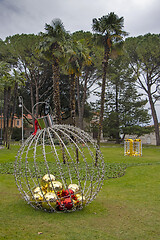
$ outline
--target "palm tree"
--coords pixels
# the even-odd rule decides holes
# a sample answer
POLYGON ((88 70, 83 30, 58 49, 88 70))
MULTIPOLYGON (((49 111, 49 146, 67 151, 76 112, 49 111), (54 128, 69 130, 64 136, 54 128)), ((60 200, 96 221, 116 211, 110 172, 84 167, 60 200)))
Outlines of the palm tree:
POLYGON ((69 47, 69 48, 67 52, 67 56, 66 61, 67 59, 66 69, 68 76, 69 74, 70 86, 70 104, 71 118, 72 124, 74 127, 76 123, 75 119, 76 115, 75 102, 75 93, 76 81, 76 77, 79 73, 80 69, 78 58, 76 51, 76 43, 73 43, 71 40, 69 47))
POLYGON ((109 14, 97 19, 95 17, 93 20, 93 26, 92 24, 93 31, 97 33, 98 34, 95 34, 96 39, 96 43, 99 44, 104 47, 104 53, 102 65, 103 69, 102 83, 101 98, 101 107, 100 111, 99 128, 97 141, 98 147, 100 144, 100 140, 102 129, 103 122, 104 108, 105 95, 106 77, 108 63, 110 56, 112 48, 113 43, 116 42, 121 42, 124 36, 128 35, 127 34, 126 32, 122 30, 124 22, 124 18, 123 17, 119 18, 114 12, 109 13, 109 14))
POLYGON ((63 24, 60 19, 54 19, 56 20, 52 21, 51 25, 47 24, 45 26, 46 33, 40 33, 43 37, 43 41, 41 43, 40 47, 41 51, 45 56, 52 64, 53 78, 53 90, 54 88, 53 100, 55 107, 55 115, 57 123, 61 123, 62 118, 61 115, 60 93, 59 85, 60 77, 60 63, 64 58, 64 47, 66 40, 69 36, 64 27, 63 24))
POLYGON ((70 78, 70 105, 72 121, 72 125, 76 126, 75 125, 75 120, 76 114, 75 116, 76 111, 75 106, 75 93, 76 83, 78 80, 79 76, 83 75, 82 74, 82 70, 85 63, 85 65, 89 65, 91 64, 91 60, 87 50, 80 41, 71 41, 70 43, 70 47, 67 52, 68 57, 67 60, 66 69, 67 67, 67 73, 69 74, 70 78))
MULTIPOLYGON (((70 81, 70 103, 71 115, 72 125, 75 126, 76 124, 76 110, 75 105, 76 107, 75 91, 77 78, 81 75, 82 67, 84 62, 87 62, 87 55, 85 49, 84 49, 82 44, 78 41, 70 41, 69 44, 67 52, 67 59, 66 70, 69 75, 70 81)), ((78 164, 79 161, 79 154, 77 146, 75 150, 76 156, 76 160, 78 164)), ((75 138, 74 136, 74 141, 77 142, 76 136, 75 138)), ((90 61, 90 58, 89 59, 90 61)))

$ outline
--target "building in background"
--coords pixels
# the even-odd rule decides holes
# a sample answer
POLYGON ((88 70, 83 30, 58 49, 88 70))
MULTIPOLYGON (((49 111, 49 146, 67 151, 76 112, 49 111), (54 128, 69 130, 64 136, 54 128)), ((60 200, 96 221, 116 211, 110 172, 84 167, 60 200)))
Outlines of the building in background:
MULTIPOLYGON (((156 138, 154 130, 152 130, 154 131, 148 134, 145 134, 141 136, 138 136, 139 140, 140 138, 142 142, 142 144, 152 145, 156 145, 156 138)), ((131 139, 135 139, 138 137, 135 135, 126 135, 125 138, 126 139, 130 138, 131 139)), ((159 131, 160 129, 160 122, 159 124, 159 131)), ((147 126, 150 127, 154 127, 152 126, 147 126)))
MULTIPOLYGON (((17 117, 18 116, 14 115, 13 122, 13 127, 21 128, 22 126, 22 119, 17 117)), ((2 117, 0 114, 0 127, 1 125, 3 130, 4 126, 4 118, 2 113, 2 117), (2 120, 2 124, 1 122, 2 120)), ((11 117, 9 120, 9 128, 11 125, 11 117)))

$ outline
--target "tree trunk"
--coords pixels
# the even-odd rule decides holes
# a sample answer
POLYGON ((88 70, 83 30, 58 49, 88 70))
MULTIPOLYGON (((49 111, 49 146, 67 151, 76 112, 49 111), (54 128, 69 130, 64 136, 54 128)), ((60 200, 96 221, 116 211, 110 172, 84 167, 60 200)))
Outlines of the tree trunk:
POLYGON ((15 84, 13 94, 13 101, 12 105, 11 120, 11 128, 13 128, 14 115, 15 113, 16 106, 17 92, 18 83, 16 81, 15 84))
POLYGON ((84 83, 83 90, 83 95, 82 100, 81 102, 80 95, 80 91, 79 80, 79 76, 77 79, 77 97, 78 105, 79 121, 79 127, 83 130, 84 128, 83 123, 84 109, 86 100, 87 90, 87 84, 89 71, 87 70, 84 83))
MULTIPOLYGON (((37 84, 35 84, 36 98, 36 103, 40 102, 39 101, 39 90, 37 84)), ((36 117, 38 117, 39 113, 39 107, 37 103, 36 108, 36 117)))
POLYGON ((151 95, 149 91, 148 92, 149 102, 150 104, 152 115, 154 123, 155 132, 156 140, 156 145, 159 146, 160 145, 160 141, 159 128, 158 120, 155 108, 151 95))
POLYGON ((7 90, 5 86, 4 91, 4 99, 3 114, 3 131, 4 145, 6 141, 6 121, 7 117, 6 119, 7 107, 7 101, 6 103, 7 95, 7 90))
POLYGON ((103 120, 104 110, 105 94, 106 79, 106 75, 108 63, 109 58, 110 48, 108 45, 108 36, 106 39, 104 54, 104 58, 102 63, 103 65, 103 72, 101 92, 101 104, 99 120, 98 135, 97 140, 97 144, 100 148, 100 140, 103 127, 103 120))
MULTIPOLYGON (((75 101, 75 90, 76 80, 76 76, 77 75, 74 74, 70 75, 70 102, 71 114, 71 118, 72 124, 75 128, 76 122, 76 109, 75 104, 76 106, 75 101)), ((79 161, 79 154, 78 149, 79 148, 75 147, 76 157, 77 164, 79 161)), ((74 140, 76 144, 77 140, 75 136, 74 139, 74 140)))
POLYGON ((117 84, 119 83, 116 82, 116 143, 119 144, 120 143, 119 134, 119 113, 118 98, 118 85, 117 84))
POLYGON ((79 77, 77 79, 77 96, 78 110, 78 120, 80 129, 83 129, 83 124, 82 109, 81 105, 80 92, 79 77))
POLYGON ((6 146, 7 148, 8 146, 8 139, 9 123, 9 116, 10 118, 9 113, 10 101, 11 87, 7 87, 9 88, 4 88, 4 143, 6 146))
POLYGON ((35 123, 35 116, 33 107, 34 105, 34 101, 33 88, 32 81, 30 84, 31 98, 31 110, 32 108, 31 112, 32 110, 32 115, 33 119, 32 117, 32 122, 34 130, 35 130, 34 121, 35 123))
POLYGON ((11 122, 10 129, 10 133, 8 141, 8 145, 10 149, 11 134, 12 136, 13 129, 13 125, 14 117, 16 106, 17 94, 18 84, 16 81, 15 84, 13 94, 12 111, 11 109, 12 113, 11 111, 11 122))
POLYGON ((76 124, 76 119, 75 104, 75 92, 76 78, 75 74, 71 74, 73 75, 70 75, 70 101, 71 117, 71 121, 73 126, 77 125, 76 124))
POLYGON ((10 131, 10 115, 11 117, 10 113, 11 101, 11 87, 9 87, 8 90, 8 104, 7 119, 7 148, 9 149, 10 146, 9 145, 10 131))
POLYGON ((52 65, 53 75, 53 90, 54 88, 53 100, 55 107, 55 113, 56 121, 59 125, 62 121, 61 111, 60 98, 60 93, 59 84, 60 76, 59 69, 59 65, 60 64, 56 63, 52 65))
POLYGON ((11 96, 11 87, 8 87, 5 92, 5 99, 4 103, 5 101, 4 112, 4 127, 5 131, 4 138, 5 136, 4 141, 7 148, 10 146, 8 146, 9 132, 9 127, 10 111, 10 102, 11 98, 10 100, 11 96))

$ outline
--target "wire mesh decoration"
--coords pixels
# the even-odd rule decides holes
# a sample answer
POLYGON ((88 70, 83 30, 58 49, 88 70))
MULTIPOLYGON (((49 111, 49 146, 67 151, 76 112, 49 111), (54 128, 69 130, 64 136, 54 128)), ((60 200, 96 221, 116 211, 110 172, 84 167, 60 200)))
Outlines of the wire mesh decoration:
POLYGON ((59 125, 53 123, 53 118, 49 115, 45 116, 45 117, 37 119, 40 129, 36 133, 31 135, 24 143, 21 147, 17 155, 15 163, 15 180, 19 191, 28 204, 35 208, 50 212, 69 212, 81 209, 92 201, 96 196, 102 186, 104 177, 104 162, 102 154, 90 135, 76 127, 68 125, 59 125))
POLYGON ((124 156, 142 156, 142 143, 141 139, 126 139, 124 142, 124 156))

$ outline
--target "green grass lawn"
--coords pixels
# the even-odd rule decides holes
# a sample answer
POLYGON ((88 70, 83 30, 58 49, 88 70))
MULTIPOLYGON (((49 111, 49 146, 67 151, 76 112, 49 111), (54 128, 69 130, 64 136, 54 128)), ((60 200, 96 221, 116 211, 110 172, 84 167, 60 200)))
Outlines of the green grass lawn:
MULTIPOLYGON (((106 145, 101 148, 106 163, 113 164, 122 164, 127 166, 124 176, 119 178, 107 178, 104 182, 103 186, 96 199, 82 210, 71 213, 47 213, 42 211, 38 211, 34 209, 22 200, 18 191, 12 174, 0 174, 0 216, 1 220, 0 229, 0 239, 21 240, 37 240, 41 239, 46 240, 88 240, 92 239, 109 240, 130 240, 134 239, 139 240, 156 240, 160 239, 160 148, 152 146, 147 147, 143 147, 143 157, 124 157, 123 150, 123 146, 113 145, 106 145)), ((12 146, 10 150, 0 149, 0 163, 14 162, 16 154, 18 150, 18 146, 12 146)))

